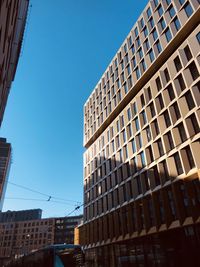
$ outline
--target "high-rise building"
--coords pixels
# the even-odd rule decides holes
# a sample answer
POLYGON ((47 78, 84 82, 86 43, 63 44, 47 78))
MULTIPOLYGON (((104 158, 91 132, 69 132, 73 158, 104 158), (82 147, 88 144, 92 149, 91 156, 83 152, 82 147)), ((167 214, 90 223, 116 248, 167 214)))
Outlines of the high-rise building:
POLYGON ((86 149, 84 156, 84 223, 79 227, 80 233, 80 242, 85 248, 87 266, 99 267, 126 266, 191 266, 195 267, 200 266, 200 166, 200 75, 200 4, 199 0, 150 0, 147 5, 98 83, 84 106, 84 145, 86 149))
POLYGON ((82 214, 77 216, 61 217, 55 218, 55 224, 54 243, 57 244, 65 244, 63 243, 70 244, 74 244, 74 231, 75 227, 77 227, 79 223, 83 218, 82 214))
POLYGON ((0 210, 2 210, 3 203, 6 189, 8 178, 11 162, 11 144, 6 142, 6 139, 4 138, 0 138, 0 210))
POLYGON ((21 46, 22 44, 24 31, 28 8, 29 0, 2 0, 0 3, 0 64, 0 127, 2 122, 5 108, 12 81, 14 80, 14 78, 20 54, 21 46))
POLYGON ((9 210, 5 212, 0 212, 0 223, 13 222, 24 221, 33 220, 37 220, 41 219, 42 214, 42 210, 40 209, 29 209, 31 210, 27 210, 11 211, 9 210))

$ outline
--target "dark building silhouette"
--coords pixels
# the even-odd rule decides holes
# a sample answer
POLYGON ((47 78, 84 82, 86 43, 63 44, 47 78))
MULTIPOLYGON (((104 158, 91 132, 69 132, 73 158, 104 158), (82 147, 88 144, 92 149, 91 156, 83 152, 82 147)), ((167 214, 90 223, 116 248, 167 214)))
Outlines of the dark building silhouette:
POLYGON ((4 138, 0 138, 0 210, 2 210, 3 203, 6 189, 8 178, 11 162, 11 144, 6 142, 6 139, 4 138))
POLYGON ((0 212, 0 223, 13 222, 25 221, 32 220, 37 220, 41 219, 42 214, 42 210, 40 209, 32 209, 28 210, 12 211, 9 210, 5 212, 0 212))
POLYGON ((200 266, 200 159, 199 155, 200 147, 200 69, 199 65, 200 53, 200 6, 198 0, 183 1, 159 0, 151 0, 147 5, 86 102, 84 108, 84 145, 86 149, 84 156, 84 223, 79 226, 80 242, 84 247, 86 254, 86 266, 97 267, 127 267, 152 266, 166 267, 189 266, 196 267, 200 266))
POLYGON ((22 44, 24 31, 28 8, 29 0, 2 0, 0 3, 0 37, 1 35, 0 42, 0 127, 2 122, 5 108, 11 85, 11 84, 14 79, 15 74, 19 58, 22 44))
POLYGON ((74 230, 78 225, 83 218, 82 214, 77 216, 61 217, 55 218, 55 224, 54 243, 57 244, 65 244, 63 243, 70 244, 74 244, 74 230))

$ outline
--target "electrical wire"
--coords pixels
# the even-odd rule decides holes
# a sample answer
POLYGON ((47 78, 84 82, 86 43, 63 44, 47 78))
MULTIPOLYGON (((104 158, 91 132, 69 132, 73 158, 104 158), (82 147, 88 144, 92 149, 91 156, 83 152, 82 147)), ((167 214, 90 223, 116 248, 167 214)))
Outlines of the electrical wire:
POLYGON ((57 200, 61 200, 65 202, 72 202, 77 204, 81 204, 81 202, 73 200, 66 199, 62 198, 60 198, 50 195, 46 194, 36 190, 30 188, 22 185, 18 184, 8 181, 8 183, 12 185, 23 189, 28 191, 42 195, 47 197, 49 198, 44 201, 52 201, 50 202, 54 201, 55 202, 57 200), (56 200, 51 200, 54 199, 56 200))
POLYGON ((45 199, 33 199, 29 198, 31 199, 27 198, 13 197, 6 197, 5 199, 21 200, 28 201, 32 201, 47 202, 56 203, 65 205, 74 206, 74 204, 67 203, 59 201, 55 201, 53 200, 49 201, 45 199))
POLYGON ((65 216, 67 217, 73 213, 81 208, 84 204, 83 202, 83 204, 76 206, 74 210, 73 210, 69 213, 65 216))

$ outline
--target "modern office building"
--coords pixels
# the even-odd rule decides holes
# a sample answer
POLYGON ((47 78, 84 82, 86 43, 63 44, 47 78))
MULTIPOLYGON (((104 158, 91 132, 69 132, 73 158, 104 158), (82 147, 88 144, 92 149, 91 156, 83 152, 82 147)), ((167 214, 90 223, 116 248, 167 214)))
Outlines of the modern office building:
POLYGON ((0 262, 1 266, 10 260, 21 256, 43 247, 54 244, 54 237, 55 219, 51 218, 46 219, 37 219, 39 220, 31 219, 32 220, 13 222, 15 221, 0 223, 0 262))
POLYGON ((0 3, 0 64, 0 127, 2 122, 5 108, 12 81, 13 81, 15 74, 20 54, 21 46, 22 44, 24 31, 28 8, 29 0, 14 0, 16 1, 8 0, 2 0, 0 3))
POLYGON ((191 266, 196 267, 200 266, 200 153, 200 52, 200 0, 150 0, 98 83, 84 106, 84 145, 86 149, 84 156, 84 223, 79 227, 80 235, 80 242, 84 247, 86 254, 87 266, 99 267, 134 266, 155 266, 164 267, 191 266))
POLYGON ((11 211, 9 210, 5 212, 0 212, 0 223, 13 222, 25 221, 32 220, 37 220, 41 219, 42 214, 42 210, 40 209, 29 209, 31 210, 27 210, 11 211))
POLYGON ((2 210, 3 203, 6 189, 8 178, 11 162, 11 144, 6 142, 6 139, 4 138, 0 138, 0 210, 2 210))
POLYGON ((65 244, 63 243, 70 244, 74 244, 74 231, 75 227, 77 227, 79 223, 83 218, 82 214, 77 216, 61 217, 55 218, 55 230, 54 237, 55 235, 54 243, 57 244, 65 244))

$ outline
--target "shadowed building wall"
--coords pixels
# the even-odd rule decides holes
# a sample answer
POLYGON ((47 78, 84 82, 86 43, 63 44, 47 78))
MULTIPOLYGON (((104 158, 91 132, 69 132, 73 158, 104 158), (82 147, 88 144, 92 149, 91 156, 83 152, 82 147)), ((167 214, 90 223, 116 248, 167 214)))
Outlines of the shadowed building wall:
POLYGON ((7 184, 8 178, 11 162, 11 144, 9 143, 7 143, 5 138, 0 138, 0 210, 2 210, 3 203, 5 195, 6 188, 7 184))
POLYGON ((86 252, 87 266, 187 266, 191 261, 195 267, 200 266, 200 259, 198 253, 200 246, 200 163, 199 157, 200 145, 200 114, 199 110, 200 102, 200 25, 199 0, 183 1, 155 0, 148 3, 141 15, 108 67, 84 106, 84 145, 86 149, 84 156, 84 224, 79 227, 80 233, 80 241, 84 246, 86 252))
POLYGON ((14 78, 18 62, 20 54, 23 37, 28 8, 29 0, 2 0, 0 3, 0 127, 2 122, 4 112, 12 81, 14 80, 14 78))

